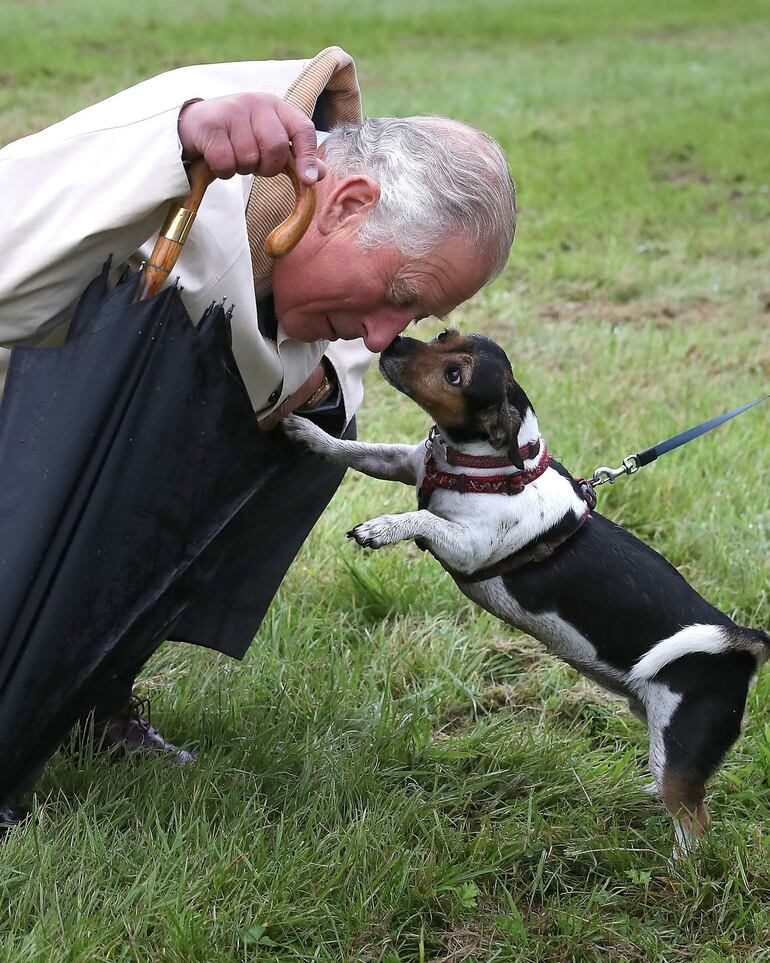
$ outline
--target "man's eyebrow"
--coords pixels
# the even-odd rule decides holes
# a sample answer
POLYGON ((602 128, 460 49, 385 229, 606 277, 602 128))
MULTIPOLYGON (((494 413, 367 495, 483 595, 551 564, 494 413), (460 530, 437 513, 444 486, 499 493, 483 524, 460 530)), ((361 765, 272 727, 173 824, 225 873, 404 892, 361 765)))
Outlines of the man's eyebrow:
POLYGON ((420 293, 413 283, 407 279, 397 277, 389 279, 388 286, 388 298, 397 304, 419 303, 420 293))
MULTIPOLYGON (((422 305, 420 292, 414 284, 407 278, 396 277, 389 280, 387 287, 387 296, 392 303, 398 306, 413 304, 417 307, 422 305)), ((427 305, 424 305, 425 313, 420 317, 435 317, 442 322, 446 322, 448 313, 439 314, 429 309, 427 305)))

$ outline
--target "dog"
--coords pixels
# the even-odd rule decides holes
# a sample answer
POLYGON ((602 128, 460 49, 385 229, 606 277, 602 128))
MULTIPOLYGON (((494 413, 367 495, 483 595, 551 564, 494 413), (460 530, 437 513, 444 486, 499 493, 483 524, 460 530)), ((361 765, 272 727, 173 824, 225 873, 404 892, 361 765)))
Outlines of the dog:
POLYGON ((426 442, 414 446, 339 441, 298 415, 281 422, 288 437, 330 460, 374 477, 417 486, 418 510, 372 518, 347 533, 361 546, 376 548, 411 539, 432 553, 451 574, 464 594, 495 616, 535 637, 557 656, 594 681, 627 699, 632 712, 647 725, 654 787, 674 819, 675 856, 689 852, 709 823, 704 787, 740 734, 747 694, 758 668, 770 656, 770 635, 739 626, 700 596, 671 564, 644 542, 595 511, 591 487, 574 479, 564 467, 549 456, 531 402, 515 378, 506 352, 488 337, 447 330, 429 343, 400 336, 380 355, 380 370, 387 381, 422 407, 436 422, 426 442))

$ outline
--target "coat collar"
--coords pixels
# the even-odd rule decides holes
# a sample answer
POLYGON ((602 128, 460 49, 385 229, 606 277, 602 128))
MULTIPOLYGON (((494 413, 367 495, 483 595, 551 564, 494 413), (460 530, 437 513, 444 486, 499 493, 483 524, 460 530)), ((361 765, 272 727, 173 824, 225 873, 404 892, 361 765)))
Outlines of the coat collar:
MULTIPOLYGON (((353 60, 341 47, 333 46, 324 49, 308 62, 286 91, 283 99, 311 117, 320 94, 324 94, 326 117, 329 127, 346 122, 361 123, 363 119, 360 92, 353 60)), ((281 174, 270 178, 255 176, 246 208, 246 217, 256 296, 259 301, 269 292, 273 262, 264 250, 264 243, 269 233, 289 215, 294 205, 294 191, 287 176, 281 174)))

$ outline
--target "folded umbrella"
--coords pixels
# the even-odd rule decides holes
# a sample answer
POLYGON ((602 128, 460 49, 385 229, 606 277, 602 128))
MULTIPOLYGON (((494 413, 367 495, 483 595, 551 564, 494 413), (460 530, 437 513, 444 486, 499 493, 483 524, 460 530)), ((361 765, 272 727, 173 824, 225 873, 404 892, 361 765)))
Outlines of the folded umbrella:
MULTIPOLYGON (((205 590, 205 568, 195 564, 277 469, 284 457, 279 447, 260 429, 230 349, 229 315, 220 304, 210 307, 197 326, 192 323, 175 286, 154 294, 181 249, 191 218, 182 214, 183 230, 164 230, 148 270, 108 288, 109 263, 81 296, 65 344, 56 348, 14 348, 0 412, 0 732, 0 801, 26 781, 55 749, 74 722, 93 706, 105 681, 148 656, 164 638, 197 589, 205 590), (161 247, 171 256, 158 261, 161 247)), ((291 221, 308 223, 312 192, 303 193, 291 221)), ((199 202, 211 174, 201 165, 202 182, 183 203, 189 209, 199 202)))

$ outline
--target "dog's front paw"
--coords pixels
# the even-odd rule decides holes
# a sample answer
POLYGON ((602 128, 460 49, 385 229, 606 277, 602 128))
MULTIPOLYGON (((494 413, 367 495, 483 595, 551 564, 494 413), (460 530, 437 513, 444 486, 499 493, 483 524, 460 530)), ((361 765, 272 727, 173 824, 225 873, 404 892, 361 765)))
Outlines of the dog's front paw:
POLYGON ((280 421, 281 430, 291 442, 319 453, 324 454, 328 446, 329 435, 308 419, 290 413, 280 421))
POLYGON ((360 524, 347 533, 347 538, 353 538, 361 547, 377 548, 400 541, 405 537, 399 530, 398 516, 382 515, 360 524))

